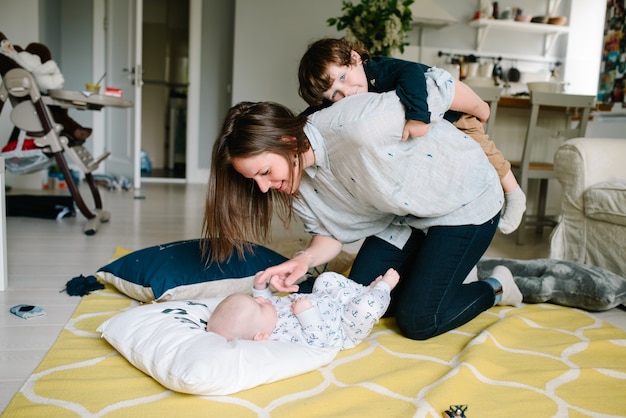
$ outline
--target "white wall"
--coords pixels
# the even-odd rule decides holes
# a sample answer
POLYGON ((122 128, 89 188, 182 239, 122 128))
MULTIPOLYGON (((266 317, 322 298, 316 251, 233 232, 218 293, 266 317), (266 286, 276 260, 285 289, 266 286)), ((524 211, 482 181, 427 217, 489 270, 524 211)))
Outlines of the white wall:
POLYGON ((233 35, 234 7, 231 0, 202 1, 200 85, 198 133, 197 142, 198 146, 196 152, 187 152, 189 167, 191 154, 197 160, 195 164, 199 169, 191 177, 188 170, 188 181, 196 183, 207 183, 208 173, 213 143, 221 127, 223 119, 231 103, 231 90, 233 62, 233 35))
POLYGON ((13 43, 25 46, 35 39, 39 39, 39 0, 30 0, 26 1, 20 0, 0 0, 0 10, 3 10, 0 14, 0 29, 13 43))
POLYGON ((325 24, 327 18, 340 15, 341 2, 337 0, 267 0, 263 1, 253 0, 237 0, 235 14, 233 89, 233 102, 270 100, 279 102, 297 111, 305 109, 305 102, 300 99, 297 92, 298 88, 297 73, 299 60, 309 43, 324 36, 337 36, 338 32, 325 24))
POLYGON ((572 0, 572 8, 568 24, 573 28, 567 38, 568 45, 564 71, 564 80, 570 83, 567 92, 579 94, 597 94, 601 61, 603 38, 603 31, 607 0, 572 0))
MULTIPOLYGON (((235 19, 235 51, 233 77, 233 103, 245 100, 273 100, 289 106, 294 110, 301 110, 306 106, 297 93, 297 70, 299 60, 310 42, 324 36, 342 36, 335 29, 327 26, 326 19, 341 14, 341 2, 337 0, 319 0, 314 2, 307 0, 237 0, 235 19)), ((561 59, 571 54, 573 61, 565 63, 572 67, 560 72, 560 77, 570 83, 570 93, 595 94, 599 68, 600 56, 605 0, 560 0, 558 14, 569 14, 571 7, 570 34, 558 38, 549 54, 561 59), (588 64, 579 65, 580 61, 588 64)), ((436 55, 439 50, 469 53, 475 48, 476 30, 468 25, 479 4, 479 0, 437 0, 437 4, 457 19, 459 23, 440 29, 424 28, 422 40, 422 63, 440 66, 444 61, 436 55)), ((518 53, 542 59, 544 38, 540 35, 517 32, 509 33, 500 31, 491 33, 486 40, 481 53, 507 55, 518 53)), ((534 16, 547 14, 549 0, 500 0, 500 10, 522 4, 524 12, 534 16)), ((535 63, 519 61, 516 66, 529 71, 552 69, 550 63, 535 63)), ((412 45, 418 45, 417 30, 407 36, 412 45)), ((414 48, 410 48, 407 58, 418 59, 414 48)), ((503 66, 510 66, 515 62, 508 60, 503 66)))
MULTIPOLYGON (((309 43, 323 36, 341 36, 335 29, 327 26, 326 19, 341 14, 340 0, 237 0, 234 18, 234 30, 231 31, 232 13, 222 2, 203 2, 201 90, 200 106, 201 112, 196 142, 198 146, 197 164, 200 169, 208 169, 211 147, 227 107, 242 100, 273 100, 284 104, 296 111, 304 109, 306 104, 297 95, 297 71, 299 60, 309 43), (232 95, 228 92, 232 73, 232 95), (229 49, 234 41, 234 52, 229 49)), ((568 61, 563 76, 571 85, 570 92, 595 90, 597 84, 605 0, 562 0, 560 8, 565 11, 573 10, 570 21, 571 33, 554 48, 556 52, 568 46, 568 61), (591 26, 594 22, 599 25, 595 29, 591 26)), ((437 4, 459 20, 457 24, 441 29, 424 29, 422 61, 431 65, 440 65, 442 60, 436 56, 440 49, 465 50, 473 48, 476 31, 467 25, 478 5, 479 0, 437 0, 437 4)), ((84 0, 0 0, 0 29, 16 43, 23 44, 42 39, 41 11, 54 5, 70 3, 85 11, 84 0)), ((72 47, 64 47, 61 64, 64 72, 72 71, 71 83, 80 83, 85 77, 94 76, 89 58, 94 53, 90 34, 83 40, 71 41, 76 32, 67 32, 63 29, 59 45, 70 43, 72 47), (71 68, 65 69, 64 60, 71 61, 71 68), (78 52, 73 48, 88 48, 78 52)), ((516 35, 498 36, 485 43, 485 49, 506 52, 518 47, 532 54, 541 44, 541 37, 516 35)), ((549 0, 526 0, 522 2, 511 0, 500 0, 500 9, 522 3, 525 13, 544 14, 549 0)), ((11 125, 6 111, 0 115, 0 143, 9 135, 11 125)), ((72 20, 85 28, 92 22, 72 13, 72 20)), ((204 182, 206 175, 204 171, 190 182, 204 182)), ((94 112, 76 112, 75 116, 81 120, 94 112)), ((409 35, 410 43, 417 44, 417 31, 409 35)), ((50 36, 46 29, 46 38, 50 36)))

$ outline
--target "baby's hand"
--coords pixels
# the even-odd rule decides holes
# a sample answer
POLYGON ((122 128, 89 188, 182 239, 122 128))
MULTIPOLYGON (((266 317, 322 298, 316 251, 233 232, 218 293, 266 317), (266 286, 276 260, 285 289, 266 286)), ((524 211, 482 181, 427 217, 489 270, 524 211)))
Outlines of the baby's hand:
POLYGON ((411 120, 407 120, 404 127, 402 135, 402 141, 405 141, 410 138, 416 138, 424 136, 428 132, 429 128, 429 124, 419 121, 411 120))
POLYGON ((255 274, 254 283, 254 288, 258 290, 263 290, 267 288, 268 284, 266 280, 262 280, 261 277, 264 271, 260 271, 255 274))
POLYGON ((300 296, 292 303, 291 308, 294 315, 297 315, 304 311, 313 307, 313 305, 311 301, 308 297, 304 296, 300 296))

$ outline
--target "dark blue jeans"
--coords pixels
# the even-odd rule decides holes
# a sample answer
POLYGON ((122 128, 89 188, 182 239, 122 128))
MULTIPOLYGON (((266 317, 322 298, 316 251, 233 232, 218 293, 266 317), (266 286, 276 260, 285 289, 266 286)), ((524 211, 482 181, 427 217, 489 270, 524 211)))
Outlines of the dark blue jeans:
POLYGON ((464 324, 475 317, 480 313, 493 306, 495 299, 493 288, 487 283, 478 281, 464 286, 462 282, 486 251, 495 233, 499 219, 499 214, 482 225, 448 226, 430 227, 427 234, 415 229, 402 250, 376 237, 367 237, 354 262, 350 275, 350 279, 367 286, 371 281, 391 267, 395 268, 400 274, 400 281, 392 293, 392 302, 385 316, 395 316, 399 328, 403 335, 411 339, 422 340, 436 336, 464 324))

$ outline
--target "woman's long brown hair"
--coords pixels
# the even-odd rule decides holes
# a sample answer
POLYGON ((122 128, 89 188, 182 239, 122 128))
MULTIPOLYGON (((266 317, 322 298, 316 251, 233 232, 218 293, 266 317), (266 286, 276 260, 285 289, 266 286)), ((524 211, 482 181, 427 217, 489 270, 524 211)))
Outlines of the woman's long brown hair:
POLYGON ((203 238, 202 253, 207 263, 228 261, 235 250, 241 258, 245 249, 251 249, 251 243, 266 243, 270 237, 275 204, 279 215, 287 227, 293 216, 292 204, 294 196, 271 189, 266 193, 261 192, 255 181, 244 177, 234 169, 232 163, 232 159, 251 157, 266 152, 271 152, 282 156, 291 164, 295 155, 301 171, 303 154, 310 146, 303 129, 307 120, 305 116, 297 116, 287 108, 279 104, 271 102, 241 102, 230 109, 224 121, 221 132, 213 147, 212 158, 202 230, 203 238), (285 138, 295 138, 295 140, 285 140, 285 138))

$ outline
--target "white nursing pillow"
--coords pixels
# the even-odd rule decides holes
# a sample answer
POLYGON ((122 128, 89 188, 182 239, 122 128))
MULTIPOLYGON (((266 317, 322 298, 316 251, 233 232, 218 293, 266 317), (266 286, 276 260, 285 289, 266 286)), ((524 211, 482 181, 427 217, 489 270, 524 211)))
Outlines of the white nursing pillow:
POLYGON ((133 308, 105 321, 98 329, 106 340, 133 365, 169 389, 174 391, 198 395, 226 395, 315 370, 333 360, 339 350, 324 350, 287 342, 271 341, 238 341, 228 342, 223 337, 205 330, 206 322, 214 308, 222 298, 211 298, 191 301, 176 301, 148 304, 133 308))

